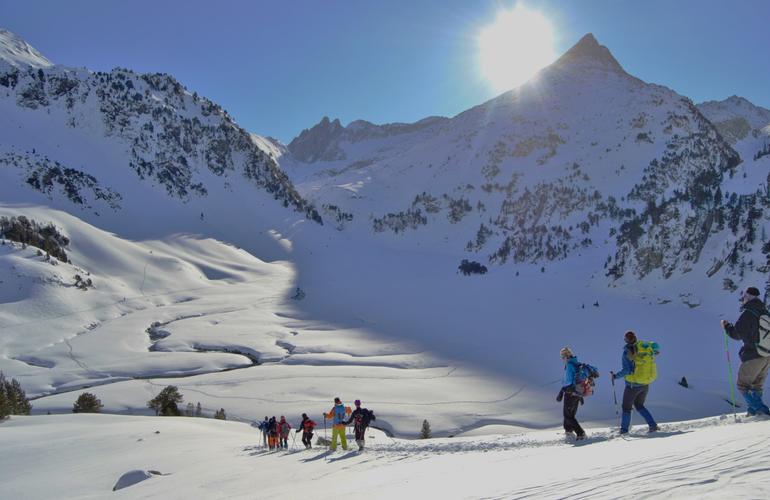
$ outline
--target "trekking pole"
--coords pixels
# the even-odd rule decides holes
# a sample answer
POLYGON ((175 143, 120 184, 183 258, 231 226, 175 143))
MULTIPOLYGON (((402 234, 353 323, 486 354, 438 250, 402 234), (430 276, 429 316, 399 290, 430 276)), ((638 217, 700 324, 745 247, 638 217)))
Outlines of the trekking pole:
POLYGON ((327 438, 327 430, 326 419, 326 415, 324 412, 323 416, 324 424, 324 439, 325 445, 328 449, 329 445, 329 442, 327 438))
POLYGON ((294 450, 296 446, 296 432, 292 433, 292 439, 293 437, 292 444, 292 448, 290 449, 294 450))
POLYGON ((731 361, 730 356, 728 336, 726 332, 724 333, 726 354, 728 366, 729 379, 730 387, 731 403, 733 408, 734 418, 737 423, 737 416, 735 398, 734 391, 735 393, 735 388, 733 380, 733 373, 731 361))
POLYGON ((618 427, 622 427, 622 422, 619 410, 619 406, 616 391, 616 386, 615 381, 614 372, 611 372, 611 382, 613 390, 613 397, 615 409, 616 416, 618 421, 618 427))

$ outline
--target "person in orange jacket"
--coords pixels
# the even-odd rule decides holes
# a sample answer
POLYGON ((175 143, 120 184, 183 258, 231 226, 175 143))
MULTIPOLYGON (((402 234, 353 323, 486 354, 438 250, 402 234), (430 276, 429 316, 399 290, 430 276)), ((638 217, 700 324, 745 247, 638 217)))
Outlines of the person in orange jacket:
POLYGON ((337 441, 339 437, 343 450, 348 450, 347 441, 345 433, 346 429, 345 423, 347 418, 347 414, 351 412, 351 410, 343 405, 339 397, 334 397, 334 407, 329 412, 324 415, 325 419, 332 419, 332 440, 330 446, 331 451, 335 451, 337 446, 337 441))

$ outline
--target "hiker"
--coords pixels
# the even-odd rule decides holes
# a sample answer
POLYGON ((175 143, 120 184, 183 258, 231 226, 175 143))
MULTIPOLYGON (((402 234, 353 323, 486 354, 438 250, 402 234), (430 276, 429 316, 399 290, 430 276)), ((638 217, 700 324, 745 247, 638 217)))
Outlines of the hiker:
POLYGON ((576 418, 579 404, 583 404, 583 398, 574 392, 575 384, 575 380, 579 367, 579 363, 572 350, 568 347, 564 347, 560 351, 561 358, 565 365, 562 386, 556 399, 558 403, 563 401, 563 424, 567 438, 575 437, 576 441, 585 439, 586 435, 576 418))
POLYGON ((324 417, 332 420, 332 438, 330 446, 331 451, 335 451, 337 446, 337 439, 339 438, 341 442, 343 450, 347 450, 347 444, 345 422, 347 414, 349 411, 342 403, 339 397, 334 397, 334 406, 324 417))
POLYGON ((658 426, 653 417, 644 405, 649 390, 649 386, 657 377, 657 371, 655 359, 660 353, 658 344, 654 342, 639 341, 634 331, 627 331, 624 336, 625 343, 622 356, 622 369, 619 373, 610 372, 613 379, 625 378, 626 383, 623 395, 621 428, 620 434, 628 434, 631 421, 632 408, 636 408, 637 412, 644 418, 648 425, 650 433, 658 431, 658 426))
POLYGON ((748 416, 753 416, 759 414, 770 415, 770 408, 762 401, 763 389, 770 365, 770 353, 764 345, 765 339, 760 337, 760 332, 764 338, 770 331, 770 319, 768 311, 761 299, 759 290, 755 287, 748 287, 742 295, 741 300, 741 314, 735 326, 724 320, 720 322, 727 335, 735 340, 743 340, 743 345, 739 353, 741 361, 737 381, 737 387, 745 399, 748 409, 748 416))
POLYGON ((263 421, 260 422, 258 427, 262 434, 263 446, 266 447, 268 446, 268 432, 269 420, 267 416, 265 416, 263 421))
POLYGON ((270 418, 268 425, 268 439, 269 449, 272 450, 276 449, 278 444, 278 423, 275 416, 270 418))
POLYGON ((311 449, 312 445, 313 431, 317 424, 312 420, 308 417, 306 413, 302 413, 302 420, 297 429, 295 433, 303 432, 302 438, 302 442, 306 449, 311 449))
POLYGON ((354 403, 356 408, 352 413, 345 425, 350 425, 351 421, 354 423, 355 439, 359 447, 359 451, 363 451, 365 443, 365 432, 371 421, 377 420, 373 412, 365 408, 361 408, 361 401, 357 399, 354 403))
POLYGON ((288 437, 290 433, 291 425, 286 421, 285 416, 281 416, 278 424, 280 448, 288 449, 288 437))

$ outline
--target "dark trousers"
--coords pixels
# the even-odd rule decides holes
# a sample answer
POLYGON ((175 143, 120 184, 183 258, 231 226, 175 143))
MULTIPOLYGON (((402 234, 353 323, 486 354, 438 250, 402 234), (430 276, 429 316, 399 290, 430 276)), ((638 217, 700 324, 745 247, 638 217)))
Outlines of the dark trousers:
POLYGON ((354 428, 355 436, 355 440, 358 441, 364 441, 365 439, 365 435, 366 427, 362 427, 356 426, 354 428))
POLYGON ((623 412, 630 413, 634 407, 641 413, 645 409, 644 404, 649 391, 649 385, 644 385, 632 387, 628 385, 626 385, 623 395, 623 400, 622 404, 623 412))
POLYGON ((313 433, 311 432, 305 432, 303 431, 302 439, 302 443, 304 444, 306 448, 311 448, 312 446, 312 441, 313 433))
POLYGON ((585 433, 583 429, 578 422, 576 418, 576 415, 582 398, 568 393, 564 395, 563 406, 564 426, 565 432, 574 432, 578 435, 584 435, 585 433))
POLYGON ((288 448, 288 438, 282 436, 280 439, 280 447, 286 449, 288 448))

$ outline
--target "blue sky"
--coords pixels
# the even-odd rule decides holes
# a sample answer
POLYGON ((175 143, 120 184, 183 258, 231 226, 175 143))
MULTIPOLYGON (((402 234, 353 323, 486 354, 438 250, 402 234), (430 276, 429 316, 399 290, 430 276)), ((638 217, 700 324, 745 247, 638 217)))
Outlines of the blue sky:
MULTIPOLYGON (((0 25, 19 34, 56 63, 105 71, 118 66, 145 72, 167 72, 179 79, 185 86, 223 105, 245 129, 287 141, 325 115, 347 122, 360 118, 374 122, 413 121, 432 115, 451 116, 496 95, 479 73, 476 35, 493 20, 498 10, 514 6, 513 1, 431 0, 365 0, 163 1, 59 0, 43 1, 0 0, 0 25)), ((698 102, 738 94, 770 109, 770 1, 662 0, 628 1, 619 0, 543 1, 529 0, 524 5, 541 11, 553 22, 557 53, 565 51, 587 32, 593 32, 601 44, 607 45, 626 70, 646 81, 666 85, 698 102)))

